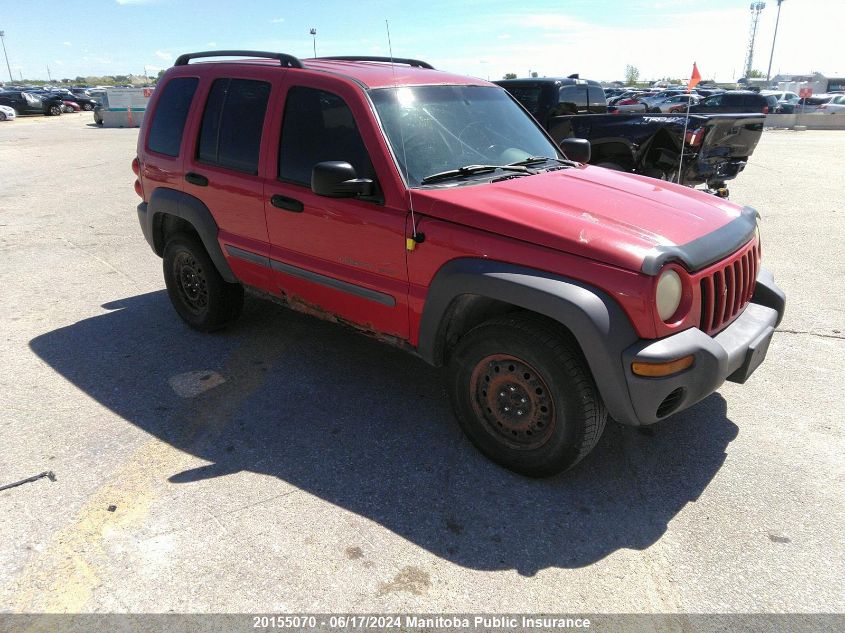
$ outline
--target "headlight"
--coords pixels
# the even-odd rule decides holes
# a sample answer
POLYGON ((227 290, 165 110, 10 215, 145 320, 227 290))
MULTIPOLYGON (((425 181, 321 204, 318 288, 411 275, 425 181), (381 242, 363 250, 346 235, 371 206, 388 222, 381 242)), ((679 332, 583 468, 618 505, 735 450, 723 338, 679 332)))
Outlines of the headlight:
POLYGON ((656 291, 656 304, 659 317, 662 321, 667 322, 676 312, 680 304, 682 296, 682 284, 679 274, 673 270, 670 269, 663 272, 658 281, 656 291))

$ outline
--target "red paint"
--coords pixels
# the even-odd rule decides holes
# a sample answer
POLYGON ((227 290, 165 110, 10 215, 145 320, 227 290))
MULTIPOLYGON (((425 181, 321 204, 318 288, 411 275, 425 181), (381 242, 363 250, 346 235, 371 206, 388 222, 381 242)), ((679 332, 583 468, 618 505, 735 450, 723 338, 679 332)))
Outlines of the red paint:
POLYGON ((711 269, 691 275, 676 265, 686 290, 677 322, 666 325, 657 317, 654 302, 656 279, 640 272, 644 257, 654 246, 686 243, 720 228, 740 214, 740 207, 719 198, 659 180, 590 166, 584 166, 493 183, 451 188, 416 189, 411 192, 419 231, 425 234, 425 241, 409 252, 404 245, 411 233, 408 194, 364 89, 355 80, 372 87, 430 84, 492 85, 487 82, 429 70, 374 63, 305 60, 306 69, 281 68, 276 61, 200 63, 169 69, 161 84, 175 77, 200 77, 178 159, 147 150, 148 126, 163 90, 154 91, 138 143, 140 181, 147 200, 158 186, 183 190, 205 202, 220 227, 219 241, 236 276, 245 283, 382 334, 417 343, 420 319, 432 279, 444 264, 456 258, 478 257, 517 264, 567 276, 600 288, 616 299, 642 338, 656 338, 699 324, 701 317, 700 282, 711 269), (277 180, 278 152, 285 97, 291 85, 323 89, 342 97, 351 109, 373 163, 385 204, 317 196, 309 188, 277 180), (211 83, 217 77, 252 78, 272 83, 261 148, 259 173, 253 176, 203 164, 194 159, 202 112, 211 83), (380 303, 295 275, 229 256, 225 248, 230 245, 302 270, 392 297, 394 305, 380 303), (294 214, 271 206, 270 198, 277 194, 302 201, 303 211, 294 214), (185 182, 182 177, 191 171, 209 178, 206 188, 185 182))

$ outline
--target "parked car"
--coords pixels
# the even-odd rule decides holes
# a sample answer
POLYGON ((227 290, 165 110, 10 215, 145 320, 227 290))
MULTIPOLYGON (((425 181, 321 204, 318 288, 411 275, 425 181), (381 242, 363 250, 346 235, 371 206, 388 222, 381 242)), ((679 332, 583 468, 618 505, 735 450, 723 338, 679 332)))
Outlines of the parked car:
POLYGON ((11 107, 3 105, 0 105, 0 121, 7 121, 16 119, 16 114, 15 110, 11 107))
POLYGON ((688 103, 690 106, 699 102, 702 98, 697 95, 691 94, 682 94, 668 98, 657 103, 652 109, 653 112, 673 113, 686 112, 688 103))
POLYGON ((816 111, 817 113, 826 114, 833 114, 845 112, 845 95, 840 94, 835 96, 826 103, 819 105, 816 111))
POLYGON ((77 102, 66 99, 62 99, 63 109, 63 113, 70 113, 79 112, 81 109, 77 102))
MULTIPOLYGON (((703 399, 727 380, 744 383, 763 360, 786 300, 762 265, 756 211, 680 187, 588 165, 589 143, 569 138, 561 149, 507 92, 485 81, 436 71, 420 60, 356 57, 302 60, 280 53, 243 53, 266 60, 188 63, 215 53, 182 54, 162 76, 138 135, 137 156, 132 162, 141 228, 153 251, 163 258, 164 280, 175 312, 191 328, 210 332, 236 320, 248 286, 306 313, 357 328, 445 369, 445 386, 461 428, 484 455, 527 476, 547 476, 573 466, 597 444, 608 416, 629 425, 654 423, 703 399)), ((296 427, 280 402, 280 425, 296 427)))
POLYGON ((774 107, 772 102, 758 92, 748 91, 727 91, 722 93, 710 96, 702 100, 690 108, 690 112, 705 114, 732 113, 755 113, 768 114, 771 110, 774 114, 774 107))
POLYGON ((775 112, 781 114, 792 114, 796 105, 800 99, 799 95, 791 91, 761 90, 760 94, 767 97, 774 96, 777 102, 775 112))
POLYGON ((0 92, 0 105, 5 105, 14 109, 19 114, 35 114, 60 115, 62 111, 62 104, 60 99, 56 98, 43 98, 25 91, 13 91, 9 92, 0 92))
POLYGON ((671 98, 678 95, 685 94, 686 90, 664 90, 659 92, 642 96, 640 99, 647 107, 650 111, 660 103, 671 98))
POLYGON ((794 109, 795 113, 800 114, 811 114, 819 112, 821 107, 829 104, 837 95, 825 94, 822 94, 813 96, 799 99, 799 100, 794 109))
POLYGON ((75 102, 82 110, 89 111, 93 111, 94 107, 98 104, 97 100, 90 97, 73 93, 63 92, 64 93, 59 93, 63 100, 67 100, 75 102))
POLYGON ((608 106, 608 112, 616 114, 619 113, 645 113, 648 109, 645 103, 644 103, 635 97, 628 97, 615 102, 613 106, 608 106))
POLYGON ((585 114, 572 115, 558 114, 555 101, 558 97, 555 79, 529 78, 494 82, 508 89, 549 132, 558 143, 572 137, 589 139, 591 146, 591 163, 618 170, 629 171, 651 177, 676 181, 681 170, 681 183, 690 186, 704 185, 712 192, 727 196, 726 181, 736 177, 744 168, 763 131, 764 115, 730 115, 690 117, 688 126, 683 116, 658 116, 632 113, 626 114, 585 114), (532 95, 531 101, 522 101, 522 95, 532 95))

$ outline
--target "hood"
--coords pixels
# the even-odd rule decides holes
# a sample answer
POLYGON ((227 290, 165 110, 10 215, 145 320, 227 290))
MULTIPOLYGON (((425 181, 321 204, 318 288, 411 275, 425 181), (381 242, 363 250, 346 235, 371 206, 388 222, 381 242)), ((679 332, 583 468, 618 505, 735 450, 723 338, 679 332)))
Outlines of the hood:
POLYGON ((680 260, 689 270, 696 270, 728 255, 751 237, 757 212, 743 213, 743 208, 712 195, 663 181, 588 165, 484 184, 413 190, 414 208, 420 213, 600 261, 627 269, 652 273, 654 261, 680 260))

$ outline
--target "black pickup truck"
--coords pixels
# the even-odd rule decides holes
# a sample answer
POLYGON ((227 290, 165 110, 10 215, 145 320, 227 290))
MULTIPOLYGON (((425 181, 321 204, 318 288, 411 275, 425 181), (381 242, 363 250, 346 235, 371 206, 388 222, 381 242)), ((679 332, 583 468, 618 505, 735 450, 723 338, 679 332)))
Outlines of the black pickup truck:
POLYGON ((590 163, 611 168, 677 182, 679 166, 682 172, 680 182, 688 186, 705 185, 710 192, 727 197, 726 182, 743 170, 762 133, 765 118, 762 114, 690 115, 687 123, 685 114, 612 114, 608 112, 603 90, 597 82, 571 76, 567 78, 542 78, 503 80, 494 82, 503 87, 526 108, 557 142, 572 137, 589 139, 591 146, 590 163))

